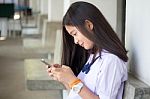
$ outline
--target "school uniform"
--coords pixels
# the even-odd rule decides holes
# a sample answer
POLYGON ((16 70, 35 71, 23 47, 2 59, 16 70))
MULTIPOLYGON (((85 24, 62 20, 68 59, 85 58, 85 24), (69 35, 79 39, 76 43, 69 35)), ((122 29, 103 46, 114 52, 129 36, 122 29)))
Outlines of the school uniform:
MULTIPOLYGON (((101 52, 101 56, 100 58, 100 53, 97 53, 96 58, 95 56, 96 60, 89 67, 89 65, 92 61, 94 55, 92 53, 90 56, 88 60, 80 73, 79 72, 78 78, 83 82, 85 86, 89 88, 94 94, 98 95, 100 99, 122 99, 122 96, 124 87, 124 83, 127 79, 128 78, 127 73, 127 66, 126 62, 125 62, 115 55, 108 52, 104 50, 101 52)), ((79 95, 79 94, 74 93, 73 90, 70 90, 69 95, 67 99, 82 99, 79 95)))

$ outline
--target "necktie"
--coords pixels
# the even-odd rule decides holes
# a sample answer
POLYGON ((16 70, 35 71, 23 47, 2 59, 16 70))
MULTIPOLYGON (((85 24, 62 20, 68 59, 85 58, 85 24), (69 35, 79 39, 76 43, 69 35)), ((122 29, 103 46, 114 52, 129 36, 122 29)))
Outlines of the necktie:
POLYGON ((90 64, 89 62, 83 66, 82 71, 83 73, 87 74, 90 70, 91 65, 101 56, 96 57, 90 64))

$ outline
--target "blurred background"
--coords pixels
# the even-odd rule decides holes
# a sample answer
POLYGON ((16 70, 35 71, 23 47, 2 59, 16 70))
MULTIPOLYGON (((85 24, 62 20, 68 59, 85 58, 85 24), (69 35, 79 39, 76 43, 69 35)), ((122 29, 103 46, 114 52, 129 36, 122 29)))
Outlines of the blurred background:
MULTIPOLYGON (((41 58, 43 58, 50 63, 60 63, 61 59, 62 42, 61 35, 61 24, 63 16, 70 4, 79 0, 4 0, 0 0, 0 99, 63 99, 67 96, 67 92, 62 84, 58 82, 52 80, 47 74, 44 65, 40 61, 41 58)), ((149 7, 150 1, 148 0, 80 0, 81 1, 86 1, 91 3, 98 7, 103 14, 116 32, 118 36, 129 52, 128 53, 129 59, 128 63, 129 79, 127 82, 126 91, 124 98, 127 99, 150 99, 150 71, 150 61, 148 61, 150 58, 150 44, 149 46, 150 38, 149 40, 150 34, 149 26, 150 20, 150 5, 149 7)))

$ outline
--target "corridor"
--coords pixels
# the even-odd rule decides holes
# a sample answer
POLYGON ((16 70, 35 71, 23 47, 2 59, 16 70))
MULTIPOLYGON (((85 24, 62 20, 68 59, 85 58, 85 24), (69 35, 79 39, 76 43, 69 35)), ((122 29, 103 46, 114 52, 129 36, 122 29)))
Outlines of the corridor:
MULTIPOLYGON (((9 37, 5 39, 7 40, 0 41, 0 68, 1 66, 0 73, 0 99, 62 99, 61 96, 62 98, 61 92, 58 90, 29 90, 27 89, 26 78, 26 73, 24 65, 24 60, 27 59, 36 59, 47 58, 49 53, 51 53, 51 49, 49 45, 50 42, 46 42, 46 40, 44 45, 42 45, 42 37, 40 33, 36 33, 38 28, 34 27, 33 28, 29 27, 30 28, 23 28, 22 33, 22 37, 18 36, 14 37, 9 37)), ((29 24, 33 22, 31 21, 30 21, 29 24)))

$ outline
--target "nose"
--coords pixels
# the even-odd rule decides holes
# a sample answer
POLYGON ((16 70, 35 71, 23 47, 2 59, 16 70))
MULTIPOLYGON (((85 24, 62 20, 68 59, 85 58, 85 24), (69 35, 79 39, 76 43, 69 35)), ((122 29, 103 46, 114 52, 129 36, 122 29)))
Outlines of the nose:
POLYGON ((74 43, 77 44, 78 44, 78 38, 77 40, 74 36, 74 43))

